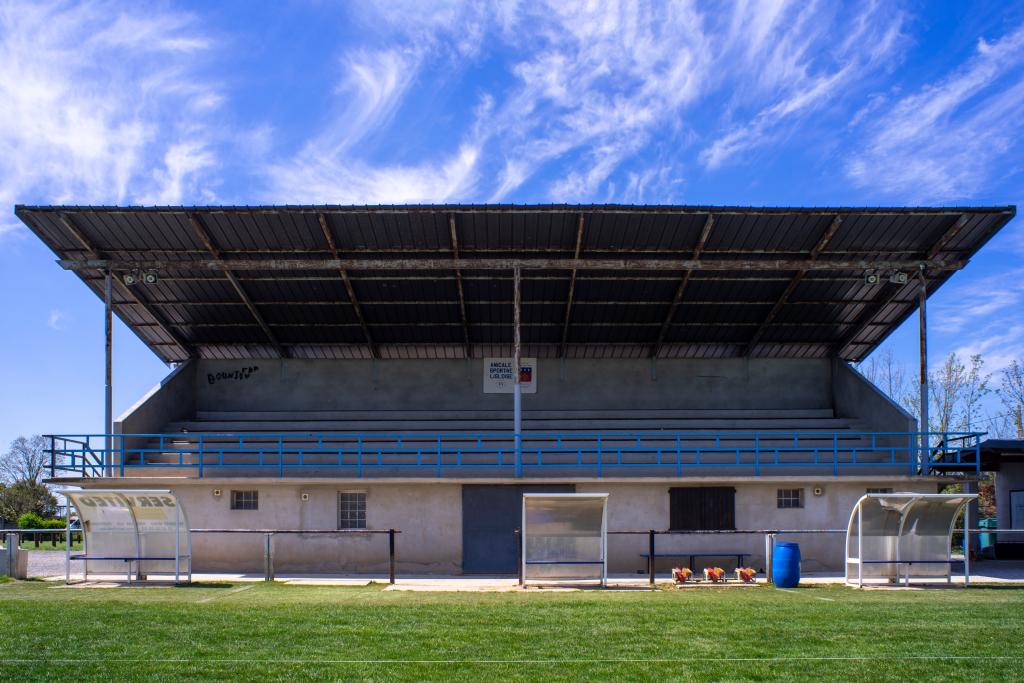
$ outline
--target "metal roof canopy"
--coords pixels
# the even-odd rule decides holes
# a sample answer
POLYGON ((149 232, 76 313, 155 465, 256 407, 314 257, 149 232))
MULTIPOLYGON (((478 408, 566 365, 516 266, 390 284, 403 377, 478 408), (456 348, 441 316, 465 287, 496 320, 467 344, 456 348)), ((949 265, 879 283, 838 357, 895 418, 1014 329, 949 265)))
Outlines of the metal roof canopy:
POLYGON ((761 357, 862 359, 915 310, 922 271, 930 295, 1015 215, 1015 207, 961 208, 761 208, 682 206, 433 205, 421 206, 130 207, 18 206, 15 213, 102 299, 105 270, 114 271, 114 312, 163 360, 278 358, 455 358, 510 355, 513 338, 513 270, 520 268, 523 355, 546 357, 682 358, 761 357), (126 286, 124 272, 155 270, 157 284, 126 286), (894 271, 911 275, 905 285, 888 281, 894 271), (880 275, 877 285, 864 282, 868 272, 880 275))

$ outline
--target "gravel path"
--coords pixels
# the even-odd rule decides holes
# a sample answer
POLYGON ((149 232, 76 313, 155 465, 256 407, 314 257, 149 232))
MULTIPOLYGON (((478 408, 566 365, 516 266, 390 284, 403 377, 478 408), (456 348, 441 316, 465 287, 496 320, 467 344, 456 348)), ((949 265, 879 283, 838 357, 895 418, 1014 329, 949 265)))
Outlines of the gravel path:
POLYGON ((51 551, 33 550, 29 551, 28 568, 28 575, 31 577, 41 577, 64 576, 65 572, 65 551, 51 551))

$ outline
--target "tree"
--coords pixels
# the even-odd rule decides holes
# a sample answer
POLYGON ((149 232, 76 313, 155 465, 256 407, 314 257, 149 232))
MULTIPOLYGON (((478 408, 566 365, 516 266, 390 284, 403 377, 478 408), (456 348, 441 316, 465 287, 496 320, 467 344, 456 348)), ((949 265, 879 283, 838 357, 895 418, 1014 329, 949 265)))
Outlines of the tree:
POLYGON ((1002 372, 1001 385, 998 393, 1010 423, 1010 427, 1017 438, 1024 438, 1024 361, 1013 360, 1002 372))
POLYGON ((38 482, 47 471, 50 463, 49 456, 46 450, 46 439, 39 434, 26 439, 23 435, 11 442, 10 449, 0 459, 0 476, 9 483, 25 481, 32 482, 38 482))
POLYGON ((10 485, 0 488, 0 518, 11 524, 20 516, 26 513, 34 513, 44 518, 56 517, 58 504, 56 499, 44 484, 34 481, 23 480, 10 485))
POLYGON ((989 386, 991 374, 983 374, 984 361, 979 353, 970 357, 970 365, 968 369, 961 388, 960 405, 958 423, 958 427, 964 431, 970 432, 978 428, 978 422, 981 417, 982 402, 985 397, 991 393, 989 386))
POLYGON ((929 431, 942 432, 949 432, 959 416, 965 388, 968 381, 968 370, 956 353, 951 352, 938 372, 933 374, 929 378, 929 395, 932 411, 929 421, 929 431))
POLYGON ((896 359, 893 349, 889 347, 879 354, 873 355, 865 362, 860 364, 858 368, 870 382, 880 389, 896 402, 901 402, 907 392, 906 368, 896 359))

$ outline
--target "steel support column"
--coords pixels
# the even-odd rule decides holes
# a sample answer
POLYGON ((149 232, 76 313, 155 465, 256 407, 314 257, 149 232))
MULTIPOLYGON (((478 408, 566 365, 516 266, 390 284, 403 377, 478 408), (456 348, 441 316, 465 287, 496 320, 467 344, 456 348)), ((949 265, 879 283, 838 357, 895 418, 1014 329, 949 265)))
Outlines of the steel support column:
POLYGON ((515 477, 522 477, 522 449, 521 426, 521 384, 520 380, 521 346, 521 274, 520 268, 514 268, 514 329, 513 352, 513 406, 515 453, 515 477))
POLYGON ((105 448, 103 458, 104 476, 111 477, 111 456, 113 444, 112 439, 113 430, 112 419, 112 307, 112 274, 108 269, 104 275, 104 303, 105 355, 105 387, 104 420, 105 448))
POLYGON ((919 362, 920 384, 920 404, 921 460, 920 464, 923 473, 927 473, 928 467, 928 450, 930 446, 928 434, 930 421, 929 416, 929 394, 928 371, 927 342, 927 319, 926 310, 927 288, 923 270, 919 270, 918 275, 920 281, 919 298, 919 362))

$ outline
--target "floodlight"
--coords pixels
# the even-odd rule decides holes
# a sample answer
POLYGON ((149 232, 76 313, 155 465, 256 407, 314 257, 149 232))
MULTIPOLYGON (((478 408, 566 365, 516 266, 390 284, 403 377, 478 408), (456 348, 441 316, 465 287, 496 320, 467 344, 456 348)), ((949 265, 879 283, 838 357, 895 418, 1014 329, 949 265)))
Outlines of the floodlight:
POLYGON ((908 275, 903 272, 896 271, 891 274, 889 278, 889 282, 895 284, 906 284, 908 281, 908 275))
POLYGON ((870 285, 875 285, 879 283, 879 277, 877 273, 865 273, 864 280, 865 284, 870 285))
POLYGON ((125 285, 130 286, 137 284, 138 280, 137 276, 134 272, 130 272, 124 274, 122 279, 125 285))
POLYGON ((147 285, 156 285, 159 281, 159 277, 155 271, 147 271, 142 275, 143 282, 147 285))

